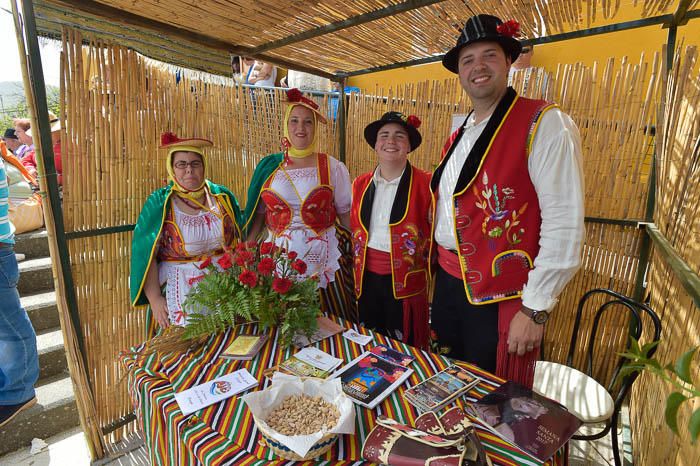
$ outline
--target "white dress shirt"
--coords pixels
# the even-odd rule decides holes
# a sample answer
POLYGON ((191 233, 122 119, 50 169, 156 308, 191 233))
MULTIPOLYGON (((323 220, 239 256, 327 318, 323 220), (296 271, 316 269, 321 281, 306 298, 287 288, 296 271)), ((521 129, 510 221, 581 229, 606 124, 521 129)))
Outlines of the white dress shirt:
MULTIPOLYGON (((549 310, 554 306, 560 293, 581 265, 581 252, 584 236, 584 184, 580 137, 578 129, 570 117, 557 108, 545 111, 533 140, 531 153, 528 159, 528 172, 538 197, 542 221, 540 229, 539 252, 534 261, 534 268, 529 272, 527 284, 523 288, 522 301, 524 306, 536 310, 549 310)), ((435 239, 438 244, 450 250, 458 249, 454 230, 452 196, 461 170, 474 144, 486 125, 490 117, 475 125, 473 114, 467 123, 462 137, 446 165, 439 184, 435 233, 435 239)))
POLYGON ((380 174, 380 167, 377 167, 372 178, 376 188, 372 207, 370 225, 368 247, 377 250, 385 252, 390 252, 391 248, 391 237, 389 227, 390 216, 395 197, 403 172, 399 176, 392 180, 386 180, 380 174))

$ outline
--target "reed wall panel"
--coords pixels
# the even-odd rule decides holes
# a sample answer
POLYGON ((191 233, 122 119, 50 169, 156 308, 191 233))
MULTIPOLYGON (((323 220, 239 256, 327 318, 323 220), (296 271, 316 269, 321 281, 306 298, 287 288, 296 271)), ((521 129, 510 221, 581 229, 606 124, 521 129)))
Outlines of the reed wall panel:
MULTIPOLYGON (((657 177, 655 224, 694 273, 700 272, 700 217, 697 212, 700 201, 700 74, 697 70, 698 51, 696 46, 678 47, 675 55, 673 68, 665 84, 665 98, 659 110, 659 123, 657 127, 657 177)), ((690 466, 700 464, 700 443, 691 444, 687 427, 692 411, 698 408, 698 400, 683 405, 678 416, 679 436, 675 436, 664 423, 664 410, 666 399, 677 387, 645 373, 634 387, 631 397, 631 417, 634 456, 637 464, 690 466)), ((662 318, 662 337, 655 357, 663 364, 674 363, 681 354, 700 345, 700 310, 660 253, 654 249, 648 279, 651 305, 662 318)), ((692 372, 696 385, 700 377, 699 364, 695 363, 692 372)))

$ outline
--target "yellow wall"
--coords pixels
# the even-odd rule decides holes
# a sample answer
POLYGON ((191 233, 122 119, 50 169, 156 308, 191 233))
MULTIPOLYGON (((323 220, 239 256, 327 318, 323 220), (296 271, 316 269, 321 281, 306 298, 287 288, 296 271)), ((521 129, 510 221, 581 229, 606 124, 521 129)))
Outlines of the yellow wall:
MULTIPOLYGON (((651 54, 662 49, 667 40, 668 29, 664 29, 660 25, 632 30, 617 32, 547 44, 536 45, 532 65, 546 68, 551 71, 556 71, 557 64, 581 62, 591 66, 596 60, 601 65, 610 57, 620 58, 626 56, 633 62, 637 62, 642 53, 651 54)), ((350 78, 348 84, 369 91, 374 91, 375 87, 386 89, 400 84, 430 80, 440 80, 454 76, 438 62, 435 63, 369 74, 350 78)), ((695 18, 689 21, 687 25, 678 27, 677 44, 700 45, 700 19, 695 18)))

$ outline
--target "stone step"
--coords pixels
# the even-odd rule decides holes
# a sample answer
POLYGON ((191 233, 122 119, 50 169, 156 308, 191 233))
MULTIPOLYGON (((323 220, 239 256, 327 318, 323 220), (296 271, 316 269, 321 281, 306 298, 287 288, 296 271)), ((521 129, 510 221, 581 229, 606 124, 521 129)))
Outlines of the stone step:
POLYGON ((60 328, 43 333, 37 335, 37 347, 39 360, 40 372, 39 378, 41 380, 58 375, 68 375, 68 368, 62 333, 60 328))
POLYGON ((15 252, 24 254, 27 259, 31 259, 43 257, 47 257, 50 255, 48 241, 48 236, 45 229, 44 229, 34 231, 20 234, 15 236, 15 252))
POLYGON ((42 257, 33 259, 25 260, 19 263, 20 278, 17 286, 20 296, 25 296, 54 289, 54 284, 50 257, 42 257))
POLYGON ((37 403, 30 408, 22 412, 14 419, 0 430, 0 455, 30 446, 33 438, 46 438, 79 425, 79 418, 70 377, 66 376, 60 376, 48 380, 36 389, 37 403))
POLYGON ((42 332, 48 329, 58 328, 60 324, 59 316, 56 301, 56 295, 54 291, 41 293, 20 297, 21 304, 28 314, 34 328, 36 332, 42 332))

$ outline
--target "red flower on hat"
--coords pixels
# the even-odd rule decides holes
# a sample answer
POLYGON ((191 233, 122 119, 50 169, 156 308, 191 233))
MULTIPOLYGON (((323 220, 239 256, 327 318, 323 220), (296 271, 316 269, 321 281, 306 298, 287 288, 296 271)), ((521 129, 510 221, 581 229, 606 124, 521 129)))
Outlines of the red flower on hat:
POLYGON ((411 115, 407 117, 406 123, 409 125, 417 129, 419 128, 421 124, 421 120, 415 115, 411 115))
POLYGON ((518 22, 514 20, 509 20, 497 26, 497 32, 502 35, 513 38, 520 36, 520 26, 518 22))
POLYGON ((291 102, 297 102, 301 101, 302 97, 303 97, 301 92, 298 88, 293 88, 286 91, 288 101, 291 102))
POLYGON ((178 136, 174 133, 170 132, 166 132, 161 135, 161 145, 165 146, 166 145, 179 141, 179 140, 178 136))

